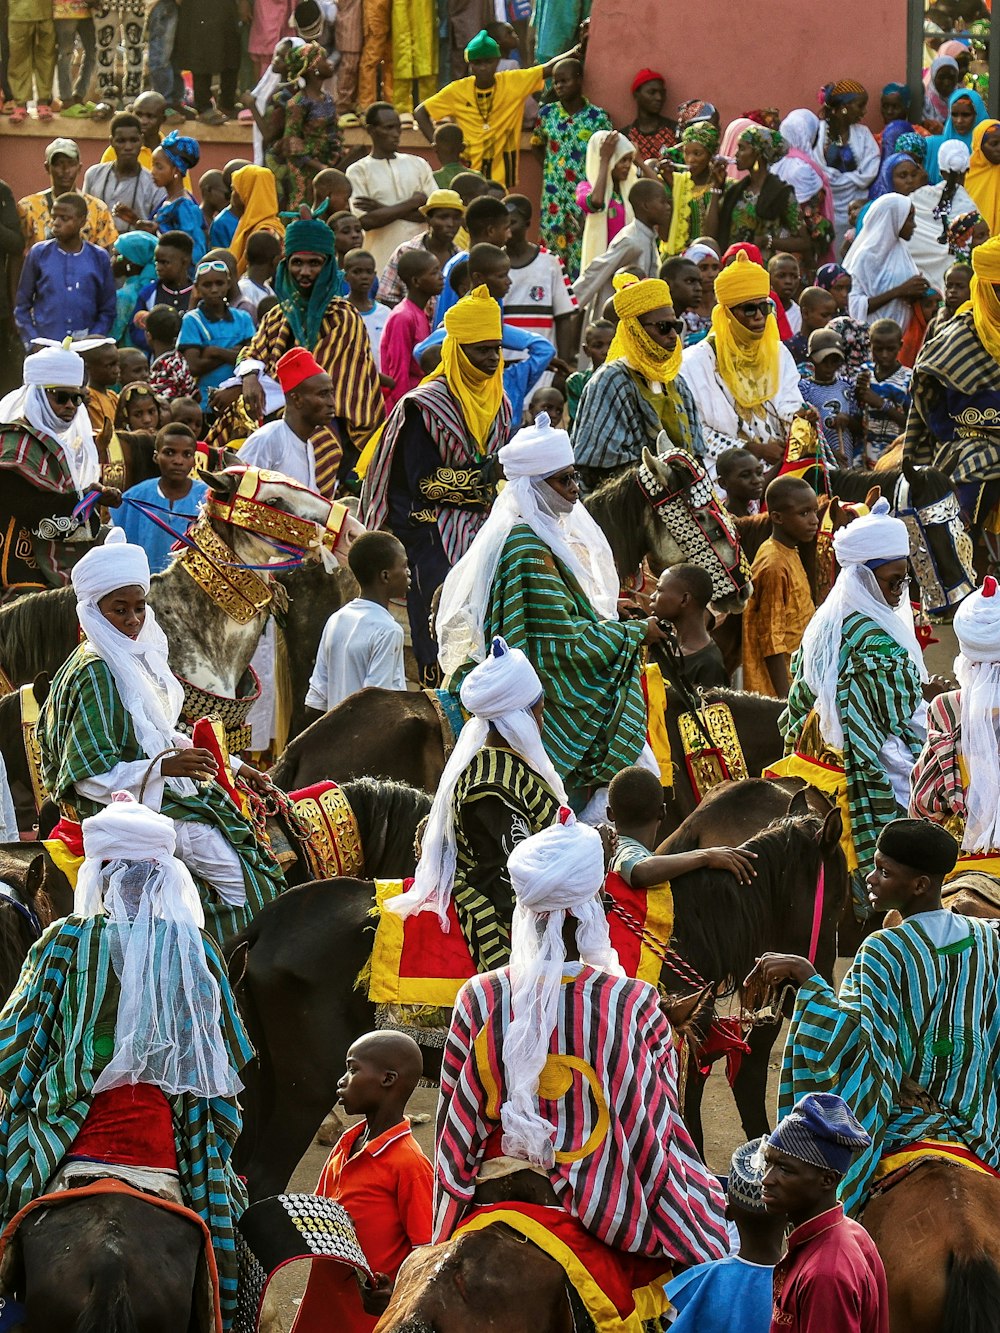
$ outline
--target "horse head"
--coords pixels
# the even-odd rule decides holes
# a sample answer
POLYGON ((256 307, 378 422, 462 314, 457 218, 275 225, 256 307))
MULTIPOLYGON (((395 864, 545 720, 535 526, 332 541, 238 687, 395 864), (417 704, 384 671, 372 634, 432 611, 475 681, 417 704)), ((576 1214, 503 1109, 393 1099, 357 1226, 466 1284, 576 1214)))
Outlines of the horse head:
POLYGON ((240 561, 250 566, 266 565, 276 558, 302 556, 308 560, 321 560, 330 568, 334 562, 346 565, 347 552, 354 539, 366 530, 342 503, 330 501, 281 473, 241 466, 228 466, 221 472, 202 474, 210 489, 205 511, 214 529, 228 543, 240 561))
POLYGON ((936 468, 918 466, 905 458, 893 495, 893 511, 907 526, 911 543, 911 564, 919 584, 922 608, 927 615, 940 615, 951 611, 976 587, 977 579, 973 564, 973 545, 962 521, 959 502, 948 476, 936 468))
POLYGON ((713 606, 722 612, 741 611, 752 591, 749 563, 741 550, 735 525, 719 499, 702 464, 690 455, 672 448, 665 432, 660 432, 657 455, 645 447, 636 480, 649 505, 662 521, 656 526, 658 537, 650 560, 657 559, 661 568, 682 563, 693 563, 704 569, 713 577, 713 606))

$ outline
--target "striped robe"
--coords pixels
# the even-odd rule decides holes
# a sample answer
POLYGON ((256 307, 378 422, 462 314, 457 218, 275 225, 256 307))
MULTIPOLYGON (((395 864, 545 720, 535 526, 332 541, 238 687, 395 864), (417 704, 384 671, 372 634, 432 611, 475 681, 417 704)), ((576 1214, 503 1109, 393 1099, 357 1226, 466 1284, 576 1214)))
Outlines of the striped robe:
MULTIPOLYGON (((71 808, 79 819, 97 813, 101 806, 81 795, 73 784, 83 779, 108 773, 119 763, 139 763, 147 759, 137 740, 130 715, 123 706, 109 668, 84 641, 57 672, 37 728, 43 784, 54 800, 71 808)), ((218 784, 200 785, 195 795, 178 795, 166 785, 160 810, 174 820, 193 820, 219 828, 241 860, 247 893, 246 906, 240 907, 226 905, 208 884, 196 878, 205 911, 207 928, 220 943, 246 926, 259 910, 286 887, 279 865, 256 839, 252 828, 218 784)))
MULTIPOLYGON (((41 1195, 75 1140, 90 1108, 92 1087, 112 1055, 120 988, 111 960, 110 939, 105 918, 71 916, 53 924, 32 947, 14 991, 0 1014, 0 1214, 4 1225, 31 1200, 41 1195)), ((230 1328, 235 1315, 237 1280, 235 1225, 248 1200, 230 1159, 243 1120, 236 1099, 205 1099, 187 1095, 167 1096, 172 1108, 180 1187, 184 1204, 202 1217, 210 1231, 218 1267, 224 1328, 230 1328)), ((222 1000, 221 1026, 231 1066, 240 1071, 254 1056, 229 986, 224 959, 208 935, 203 936, 208 967, 219 983, 222 1000)))
MULTIPOLYGON (((556 1163, 548 1175, 562 1206, 596 1237, 613 1248, 688 1265, 724 1256, 730 1250, 719 1183, 699 1158, 681 1118, 677 1094, 677 1053, 655 987, 573 962, 565 965, 558 1017, 540 1087, 551 1095, 539 1098, 539 1111, 555 1128, 556 1163)), ((504 1035, 512 1018, 509 968, 468 980, 457 997, 443 1059, 436 1137, 434 1241, 447 1240, 469 1209, 487 1138, 499 1132, 500 1107, 506 1096, 502 1056, 504 1035)))
POLYGON ((992 1168, 1000 1167, 1000 939, 991 924, 940 911, 913 916, 898 926, 876 932, 864 940, 837 996, 825 980, 815 975, 799 989, 784 1054, 778 1112, 785 1116, 804 1093, 833 1092, 846 1100, 874 1141, 855 1161, 841 1184, 841 1196, 847 1211, 858 1211, 880 1158, 918 1140, 935 1139, 962 1144, 992 1168), (918 1098, 900 1093, 904 1075, 932 1100, 920 1098, 929 1109, 902 1104, 918 1098))
POLYGON ((966 796, 966 783, 961 766, 961 690, 940 694, 928 705, 928 733, 926 742, 911 773, 910 816, 944 824, 961 840, 967 815, 966 796))
MULTIPOLYGON (((906 813, 898 805, 880 753, 890 735, 901 738, 916 760, 923 743, 922 729, 913 721, 923 702, 921 682, 907 652, 872 621, 859 613, 851 613, 843 620, 837 698, 844 736, 843 758, 850 810, 851 834, 862 879, 872 868, 877 837, 884 825, 906 813)), ((787 707, 779 719, 787 756, 800 748, 800 742, 816 698, 802 676, 802 650, 798 649, 791 662, 792 681, 787 707)))
POLYGON ((693 395, 681 374, 664 387, 663 395, 654 395, 641 375, 621 359, 601 366, 585 384, 572 427, 572 439, 576 463, 590 468, 608 470, 640 462, 644 446, 656 454, 659 431, 666 429, 671 445, 696 457, 706 453, 701 423, 693 395))
POLYGON ((452 896, 457 916, 478 973, 503 965, 509 960, 514 899, 507 867, 507 857, 518 842, 551 826, 558 816, 559 800, 520 755, 510 750, 485 747, 478 752, 458 779, 453 795, 456 844, 456 871, 452 896))

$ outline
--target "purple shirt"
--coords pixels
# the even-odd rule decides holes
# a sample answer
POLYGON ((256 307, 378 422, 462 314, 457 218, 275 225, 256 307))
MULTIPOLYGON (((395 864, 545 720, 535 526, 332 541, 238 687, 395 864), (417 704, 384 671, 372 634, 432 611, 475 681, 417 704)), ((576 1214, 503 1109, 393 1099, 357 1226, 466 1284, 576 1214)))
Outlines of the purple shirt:
POLYGON ((26 346, 35 338, 62 340, 68 336, 85 334, 104 336, 111 334, 116 314, 116 289, 109 258, 104 250, 85 240, 80 252, 63 251, 56 240, 46 240, 32 246, 25 260, 16 297, 15 318, 18 330, 26 346))

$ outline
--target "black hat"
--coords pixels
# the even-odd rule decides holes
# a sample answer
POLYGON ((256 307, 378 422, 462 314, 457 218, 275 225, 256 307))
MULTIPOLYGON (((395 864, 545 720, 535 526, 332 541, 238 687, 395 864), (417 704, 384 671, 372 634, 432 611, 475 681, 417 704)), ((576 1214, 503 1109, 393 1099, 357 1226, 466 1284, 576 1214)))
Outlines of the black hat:
POLYGON ((887 857, 916 871, 935 876, 944 876, 953 870, 958 859, 959 845, 955 838, 940 825, 924 820, 900 818, 891 822, 883 828, 877 840, 877 850, 887 857))

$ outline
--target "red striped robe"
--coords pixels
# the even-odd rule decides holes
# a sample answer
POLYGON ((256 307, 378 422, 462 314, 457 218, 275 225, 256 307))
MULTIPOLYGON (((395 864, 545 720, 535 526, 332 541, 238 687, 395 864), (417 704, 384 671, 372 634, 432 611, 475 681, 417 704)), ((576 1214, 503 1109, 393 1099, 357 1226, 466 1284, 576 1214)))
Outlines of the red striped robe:
MULTIPOLYGON (((721 1257, 729 1252, 722 1190, 698 1155, 682 1122, 677 1099, 677 1060, 671 1028, 661 1012, 655 987, 578 964, 568 964, 542 1087, 569 1086, 556 1100, 539 1099, 539 1112, 556 1127, 556 1163, 549 1176, 560 1202, 586 1229, 613 1248, 689 1265, 721 1257), (559 1056, 574 1058, 574 1067, 559 1062, 559 1056)), ((444 1054, 436 1138, 435 1242, 448 1238, 468 1210, 487 1138, 499 1128, 499 1107, 504 1099, 503 1036, 511 1019, 509 968, 468 980, 457 998, 444 1054)))

